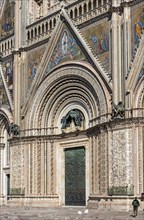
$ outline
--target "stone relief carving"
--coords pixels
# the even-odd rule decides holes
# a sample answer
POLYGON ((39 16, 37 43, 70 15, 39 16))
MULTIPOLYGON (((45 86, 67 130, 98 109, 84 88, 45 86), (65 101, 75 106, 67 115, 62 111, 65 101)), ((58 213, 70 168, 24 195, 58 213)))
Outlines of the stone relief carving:
POLYGON ((117 106, 113 101, 112 104, 112 120, 116 119, 120 119, 124 118, 124 113, 125 113, 124 109, 125 111, 123 103, 121 102, 122 101, 118 102, 117 106))
POLYGON ((112 139, 110 145, 110 189, 112 188, 113 190, 118 191, 124 192, 124 187, 128 187, 128 188, 132 187, 133 184, 132 179, 132 139, 132 130, 130 129, 126 129, 128 130, 114 131, 113 132, 112 139))
POLYGON ((101 181, 100 188, 100 192, 101 194, 105 194, 107 193, 108 183, 108 177, 107 179, 108 171, 108 159, 107 161, 108 154, 106 141, 107 139, 107 133, 103 132, 100 135, 100 140, 99 155, 100 155, 99 160, 99 167, 100 183, 101 181))
POLYGON ((78 110, 77 109, 73 109, 71 110, 61 119, 62 127, 61 126, 62 132, 68 132, 73 131, 80 130, 82 125, 83 117, 82 113, 78 110))
POLYGON ((11 169, 12 169, 11 186, 11 194, 24 194, 24 176, 23 169, 24 159, 23 146, 19 147, 20 146, 13 146, 11 149, 12 152, 11 153, 13 160, 12 159, 12 164, 11 169))
POLYGON ((20 133, 20 128, 17 124, 11 123, 9 127, 9 132, 15 136, 18 136, 20 133))
MULTIPOLYGON (((139 127, 137 132, 138 148, 138 152, 139 152, 138 156, 139 170, 139 193, 141 193, 143 191, 144 181, 142 177, 144 176, 144 169, 143 165, 144 159, 143 152, 144 144, 142 140, 144 140, 144 127, 139 127)), ((142 108, 143 107, 144 99, 143 95, 144 91, 144 86, 141 90, 140 94, 138 98, 138 104, 137 102, 138 108, 142 108)), ((139 117, 142 117, 143 116, 143 112, 141 110, 138 114, 139 117)))

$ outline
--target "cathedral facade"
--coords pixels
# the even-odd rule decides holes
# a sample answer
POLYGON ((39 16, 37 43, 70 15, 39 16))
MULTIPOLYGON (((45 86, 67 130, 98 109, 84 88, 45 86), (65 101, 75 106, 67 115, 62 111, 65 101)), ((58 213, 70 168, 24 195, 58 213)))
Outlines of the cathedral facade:
POLYGON ((0 14, 1 18, 0 27, 0 205, 21 206, 85 206, 93 208, 122 209, 129 210, 133 199, 136 195, 141 201, 141 209, 144 208, 144 163, 144 4, 143 0, 33 0, 17 1, 9 0, 5 1, 0 0, 0 14))

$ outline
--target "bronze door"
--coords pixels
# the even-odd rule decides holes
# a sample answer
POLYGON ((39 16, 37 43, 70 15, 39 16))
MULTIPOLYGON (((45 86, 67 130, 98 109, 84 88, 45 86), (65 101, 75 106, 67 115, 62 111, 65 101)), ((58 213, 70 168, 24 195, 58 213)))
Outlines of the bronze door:
POLYGON ((86 205, 85 204, 85 151, 84 147, 78 147, 80 148, 76 148, 66 149, 65 152, 65 205, 82 206, 86 205))

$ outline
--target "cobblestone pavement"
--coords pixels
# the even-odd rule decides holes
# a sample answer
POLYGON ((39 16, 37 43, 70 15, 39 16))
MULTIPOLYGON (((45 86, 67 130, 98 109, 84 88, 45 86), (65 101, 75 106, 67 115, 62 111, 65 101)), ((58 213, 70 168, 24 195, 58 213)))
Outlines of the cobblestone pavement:
POLYGON ((87 214, 84 213, 86 209, 81 207, 73 207, 53 208, 21 208, 23 207, 18 208, 14 207, 0 206, 0 220, 50 220, 100 220, 130 220, 135 219, 140 220, 144 220, 144 211, 139 211, 138 216, 134 218, 132 214, 133 213, 123 212, 105 211, 101 210, 89 209, 87 214), (78 214, 78 212, 80 213, 81 212, 83 214, 78 214))

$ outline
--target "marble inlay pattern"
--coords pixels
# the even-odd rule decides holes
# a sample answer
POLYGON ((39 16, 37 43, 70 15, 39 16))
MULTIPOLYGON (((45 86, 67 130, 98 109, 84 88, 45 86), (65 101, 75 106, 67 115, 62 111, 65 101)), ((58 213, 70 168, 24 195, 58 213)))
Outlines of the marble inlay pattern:
POLYGON ((132 183, 132 130, 130 129, 125 130, 113 131, 113 136, 111 141, 110 150, 110 159, 109 163, 110 169, 110 186, 116 186, 114 187, 131 185, 132 183))

